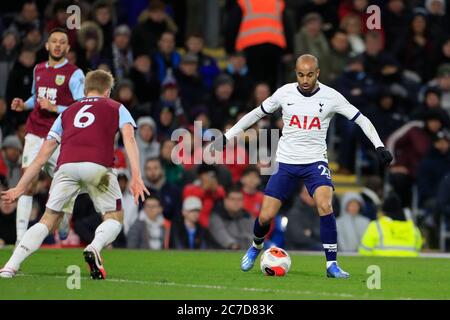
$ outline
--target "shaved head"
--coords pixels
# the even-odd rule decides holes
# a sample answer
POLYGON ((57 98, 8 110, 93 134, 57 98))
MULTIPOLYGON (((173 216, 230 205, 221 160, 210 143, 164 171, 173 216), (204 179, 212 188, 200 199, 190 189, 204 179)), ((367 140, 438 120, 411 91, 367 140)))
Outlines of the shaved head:
POLYGON ((297 58, 295 70, 299 87, 300 90, 306 93, 310 93, 314 91, 317 86, 317 82, 320 72, 318 60, 316 57, 310 54, 304 54, 297 58))
POLYGON ((306 54, 299 56, 296 61, 296 66, 300 64, 307 64, 311 66, 315 69, 317 69, 319 68, 319 64, 318 59, 313 55, 309 54, 306 54))

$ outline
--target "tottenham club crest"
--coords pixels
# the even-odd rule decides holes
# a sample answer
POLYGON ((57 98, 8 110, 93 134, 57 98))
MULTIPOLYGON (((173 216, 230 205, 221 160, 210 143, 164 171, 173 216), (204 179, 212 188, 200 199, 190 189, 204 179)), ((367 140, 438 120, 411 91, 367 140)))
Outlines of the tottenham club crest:
POLYGON ((65 76, 63 75, 56 75, 55 83, 59 86, 60 86, 64 83, 65 79, 65 76))

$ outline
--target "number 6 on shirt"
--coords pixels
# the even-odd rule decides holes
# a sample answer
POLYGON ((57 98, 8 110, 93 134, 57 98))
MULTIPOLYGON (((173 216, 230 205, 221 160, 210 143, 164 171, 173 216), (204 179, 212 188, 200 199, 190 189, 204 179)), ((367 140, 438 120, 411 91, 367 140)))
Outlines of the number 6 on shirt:
POLYGON ((80 109, 75 116, 74 121, 74 126, 78 128, 85 128, 89 126, 95 121, 95 115, 89 112, 86 112, 86 110, 93 106, 91 105, 86 105, 80 109), (83 122, 81 122, 82 117, 83 118, 87 118, 87 121, 83 122))

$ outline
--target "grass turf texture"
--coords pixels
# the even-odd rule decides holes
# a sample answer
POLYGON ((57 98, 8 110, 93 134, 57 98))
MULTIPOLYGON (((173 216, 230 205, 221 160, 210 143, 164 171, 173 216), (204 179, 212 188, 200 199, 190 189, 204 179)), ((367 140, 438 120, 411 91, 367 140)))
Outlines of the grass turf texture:
MULTIPOLYGON (((329 279, 325 277, 324 257, 320 256, 291 253, 292 269, 286 277, 268 277, 263 275, 259 268, 259 259, 253 270, 246 273, 242 272, 239 267, 243 252, 145 251, 123 250, 104 250, 103 254, 107 276, 107 281, 95 281, 90 279, 82 255, 82 249, 43 249, 31 256, 22 266, 22 270, 15 279, 0 279, 0 299, 174 299, 199 299, 203 300, 218 299, 283 299, 287 300, 310 299, 450 299, 450 260, 431 258, 391 258, 339 257, 340 265, 352 275, 350 279, 329 279), (70 265, 79 265, 81 270, 81 288, 77 290, 69 290, 66 286, 67 278, 71 275, 65 272, 70 265), (371 274, 366 272, 369 265, 378 265, 381 270, 381 289, 368 290, 366 283, 371 274)), ((4 265, 11 253, 11 249, 0 250, 0 264, 4 265)))

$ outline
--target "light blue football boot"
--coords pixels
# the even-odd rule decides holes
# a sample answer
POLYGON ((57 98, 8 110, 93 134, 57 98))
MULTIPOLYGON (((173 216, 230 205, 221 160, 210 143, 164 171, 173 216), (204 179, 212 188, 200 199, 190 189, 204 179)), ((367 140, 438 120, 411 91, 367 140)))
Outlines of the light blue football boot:
POLYGON ((349 278, 350 274, 344 271, 338 266, 336 262, 333 262, 327 269, 327 277, 332 278, 349 278))
POLYGON ((250 270, 252 269, 257 258, 259 254, 262 249, 258 249, 256 248, 252 245, 247 251, 243 258, 242 257, 241 266, 241 270, 245 272, 250 270))

